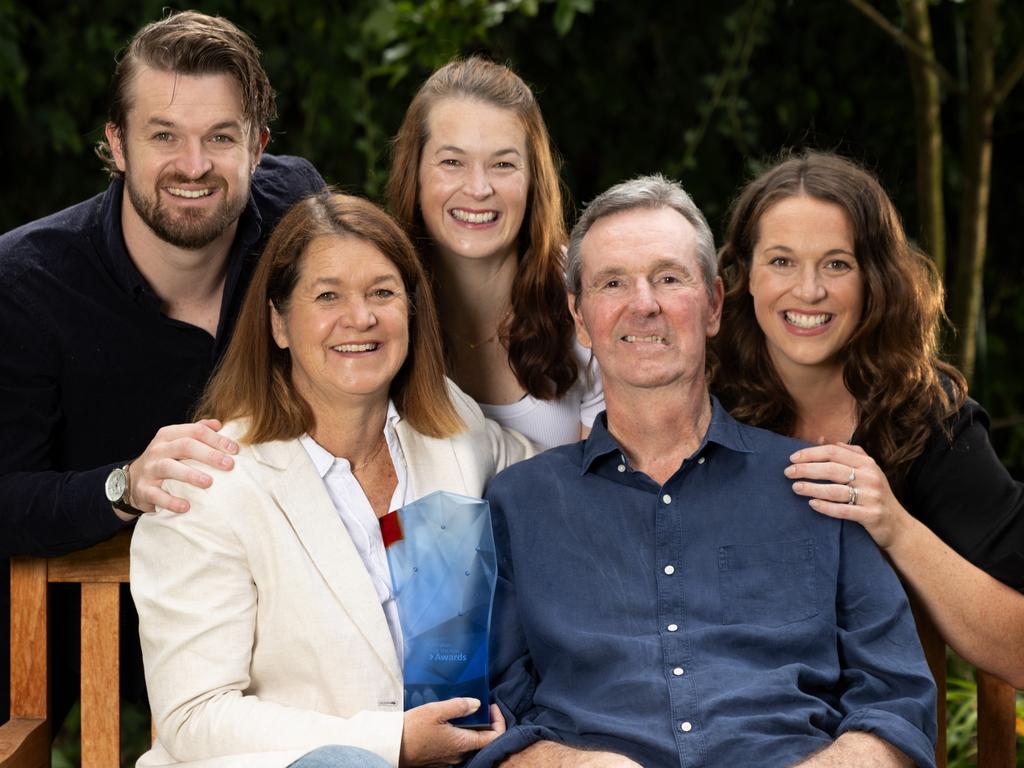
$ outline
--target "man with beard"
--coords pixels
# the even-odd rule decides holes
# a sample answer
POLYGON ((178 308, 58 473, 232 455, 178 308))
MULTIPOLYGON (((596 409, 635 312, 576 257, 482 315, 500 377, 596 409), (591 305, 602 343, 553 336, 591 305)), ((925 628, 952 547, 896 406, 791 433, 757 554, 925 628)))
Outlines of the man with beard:
MULTIPOLYGON (((184 423, 229 339, 252 269, 276 221, 295 200, 324 186, 322 178, 305 159, 265 155, 275 98, 253 41, 228 20, 184 11, 148 25, 135 35, 117 65, 111 84, 110 119, 98 151, 113 176, 107 192, 0 237, 0 446, 0 557, 14 554, 53 555, 89 546, 111 536, 157 504, 184 513, 188 504, 162 492, 161 480, 172 477, 205 487, 211 478, 180 461, 192 457, 212 466, 231 467, 235 444, 217 434, 217 422, 184 423)), ((0 723, 7 718, 8 566, 0 559, 0 723)), ((51 603, 57 643, 77 636, 76 596, 62 593, 51 603)), ((54 664, 77 663, 74 648, 58 648, 54 664)), ((123 632, 137 650, 136 632, 123 632)), ((54 677, 62 685, 68 677, 58 669, 54 677)))

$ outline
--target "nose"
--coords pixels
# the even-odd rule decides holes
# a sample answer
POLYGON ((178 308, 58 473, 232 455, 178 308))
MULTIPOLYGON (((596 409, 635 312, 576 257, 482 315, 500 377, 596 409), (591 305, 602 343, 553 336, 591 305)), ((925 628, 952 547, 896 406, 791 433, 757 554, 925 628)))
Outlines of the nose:
POLYGON ((184 142, 176 164, 184 176, 191 180, 199 179, 207 173, 212 167, 212 162, 209 157, 202 139, 198 138, 193 138, 184 142))
POLYGON ((377 320, 373 312, 373 308, 363 295, 355 296, 350 295, 341 303, 342 307, 339 318, 339 322, 346 327, 358 330, 367 330, 377 325, 377 320))
POLYGON ((825 298, 826 291, 819 272, 816 266, 810 264, 801 270, 798 276, 796 284, 793 289, 794 296, 800 300, 808 303, 812 303, 820 301, 825 298))
POLYGON ((484 199, 488 197, 493 193, 493 189, 491 185, 485 169, 482 164, 474 163, 468 167, 463 190, 470 196, 476 199, 484 199))
POLYGON ((642 316, 652 316, 660 313, 660 305, 655 294, 653 286, 645 280, 641 280, 636 283, 630 296, 630 309, 635 313, 642 316))

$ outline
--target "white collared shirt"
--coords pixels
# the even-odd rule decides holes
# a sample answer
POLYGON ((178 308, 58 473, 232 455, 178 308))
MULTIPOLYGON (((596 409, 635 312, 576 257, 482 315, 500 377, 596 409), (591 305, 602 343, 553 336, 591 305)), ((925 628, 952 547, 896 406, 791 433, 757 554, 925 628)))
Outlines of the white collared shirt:
MULTIPOLYGON (((325 484, 327 491, 369 574, 378 596, 392 635, 400 666, 403 659, 403 638, 396 602, 394 598, 391 576, 378 519, 363 490, 352 471, 350 462, 344 458, 335 457, 307 434, 300 437, 300 441, 325 484)), ((397 479, 397 484, 389 505, 389 513, 414 500, 408 498, 408 475, 403 453, 394 427, 400 417, 393 403, 389 400, 384 434, 397 479)))

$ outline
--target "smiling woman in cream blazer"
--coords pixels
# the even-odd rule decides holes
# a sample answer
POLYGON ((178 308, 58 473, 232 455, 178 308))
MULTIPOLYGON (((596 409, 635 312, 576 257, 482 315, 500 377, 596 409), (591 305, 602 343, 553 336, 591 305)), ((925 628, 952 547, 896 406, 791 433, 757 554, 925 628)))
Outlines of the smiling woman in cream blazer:
POLYGON ((242 445, 231 471, 210 471, 214 483, 205 490, 168 480, 167 490, 190 501, 186 515, 163 510, 141 518, 132 541, 132 591, 138 608, 147 682, 158 738, 138 765, 288 766, 318 746, 343 745, 368 749, 392 765, 443 765, 491 741, 504 726, 498 719, 492 731, 466 731, 446 723, 475 709, 472 699, 437 702, 404 712, 399 629, 389 610, 389 577, 374 518, 438 489, 479 497, 493 473, 533 452, 527 440, 484 419, 475 403, 444 379, 437 322, 428 284, 407 238, 385 214, 368 202, 328 191, 299 203, 278 225, 255 274, 230 347, 201 404, 201 416, 227 421, 222 432, 242 445))

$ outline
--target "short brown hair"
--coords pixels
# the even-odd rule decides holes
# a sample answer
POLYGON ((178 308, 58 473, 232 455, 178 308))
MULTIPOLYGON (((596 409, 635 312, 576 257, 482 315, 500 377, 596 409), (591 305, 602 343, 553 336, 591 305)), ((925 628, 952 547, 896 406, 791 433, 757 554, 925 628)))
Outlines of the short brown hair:
MULTIPOLYGON (((128 111, 132 108, 131 87, 140 66, 146 66, 159 70, 194 76, 221 74, 231 75, 240 87, 243 118, 249 123, 250 139, 254 150, 262 134, 276 116, 275 93, 260 62, 260 52, 250 37, 227 19, 192 11, 182 11, 148 24, 136 33, 118 60, 111 82, 108 119, 119 135, 124 136, 128 111)), ((96 152, 112 176, 120 175, 107 140, 101 140, 96 147, 96 152)))
POLYGON ((313 430, 314 414, 294 388, 291 377, 291 352, 279 348, 272 337, 270 303, 281 313, 286 313, 310 243, 320 237, 338 235, 359 238, 374 246, 398 268, 409 300, 409 350, 405 361, 391 384, 390 395, 401 415, 420 433, 434 437, 447 437, 464 429, 450 397, 445 379, 439 327, 430 284, 407 236, 392 218, 371 202, 327 188, 296 203, 275 227, 254 274, 240 312, 236 328, 224 358, 209 383, 197 409, 197 418, 249 419, 245 441, 253 443, 293 438, 313 430))
POLYGON ((431 256, 430 240, 419 207, 419 164, 428 136, 428 117, 435 104, 447 98, 467 98, 513 112, 523 125, 526 136, 530 186, 524 222, 520 230, 518 246, 519 263, 512 287, 511 312, 500 333, 507 346, 510 365, 523 388, 532 396, 546 400, 563 394, 577 381, 579 370, 573 350, 574 326, 567 307, 562 250, 568 240, 564 218, 562 189, 556 159, 541 112, 530 88, 512 69, 477 57, 449 62, 425 81, 411 102, 393 144, 392 163, 385 193, 389 208, 419 247, 426 264, 431 256))
POLYGON ((897 210, 876 177, 853 162, 831 153, 810 151, 786 157, 749 183, 740 193, 732 208, 718 264, 726 288, 720 334, 711 341, 713 378, 710 386, 737 419, 784 434, 792 434, 796 417, 795 404, 775 370, 749 294, 751 259, 758 239, 760 219, 774 204, 792 197, 805 196, 839 206, 847 216, 853 235, 855 256, 863 274, 864 301, 861 320, 844 349, 843 374, 846 387, 858 403, 857 441, 877 460, 898 494, 909 465, 922 451, 934 428, 957 411, 967 394, 963 375, 939 358, 939 333, 944 316, 942 285, 932 260, 908 241, 897 210))

